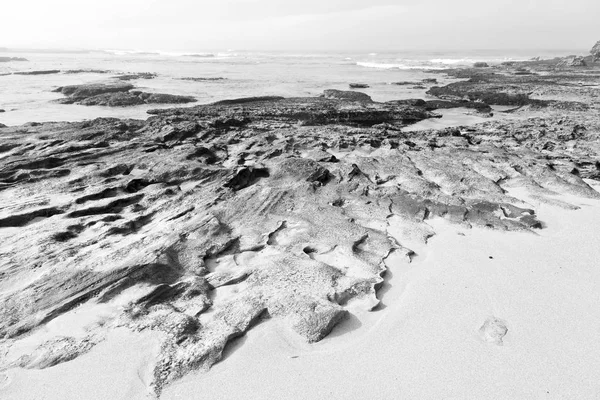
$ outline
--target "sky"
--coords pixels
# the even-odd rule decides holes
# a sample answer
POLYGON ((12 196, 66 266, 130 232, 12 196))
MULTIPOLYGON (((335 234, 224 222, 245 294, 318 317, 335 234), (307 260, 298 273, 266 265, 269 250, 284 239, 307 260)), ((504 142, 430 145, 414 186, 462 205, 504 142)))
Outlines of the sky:
POLYGON ((10 0, 1 6, 0 47, 21 48, 122 49, 177 51, 195 51, 221 49, 297 51, 361 51, 507 49, 590 49, 600 38, 600 0, 451 0, 157 0, 10 0))

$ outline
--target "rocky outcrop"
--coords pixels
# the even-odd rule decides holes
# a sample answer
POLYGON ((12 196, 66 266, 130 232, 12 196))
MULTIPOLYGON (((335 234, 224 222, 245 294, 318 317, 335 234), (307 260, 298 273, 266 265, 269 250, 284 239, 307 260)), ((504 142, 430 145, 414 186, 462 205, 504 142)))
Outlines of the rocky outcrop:
MULTIPOLYGON (((540 201, 572 207, 553 198, 557 191, 597 199, 600 195, 583 180, 600 178, 598 119, 567 118, 564 111, 537 120, 488 123, 479 127, 409 132, 406 124, 434 116, 427 101, 417 100, 382 103, 364 100, 360 93, 334 91, 327 97, 303 98, 258 97, 176 109, 153 110, 147 121, 104 118, 84 122, 32 124, 0 129, 0 253, 0 346, 12 346, 10 356, 0 359, 0 367, 47 368, 91 351, 114 328, 161 331, 162 345, 154 364, 150 386, 155 393, 192 370, 206 370, 219 361, 226 345, 261 321, 275 319, 308 342, 319 341, 360 306, 365 311, 378 309, 378 290, 385 281, 386 260, 393 251, 409 262, 414 255, 410 243, 425 243, 436 231, 427 223, 436 217, 461 226, 527 232, 544 228, 533 207, 510 193, 516 186, 540 201), (83 335, 53 337, 36 335, 36 330, 77 307, 113 309, 83 335), (14 346, 27 333, 28 346, 14 346), (391 225, 399 226, 392 237, 391 225)), ((107 88, 61 87, 64 94, 141 96, 122 86, 107 88)), ((507 332, 495 320, 481 326, 482 339, 498 344, 507 332)))
POLYGON ((485 62, 475 62, 473 65, 474 68, 488 68, 489 66, 489 64, 485 62))
POLYGON ((333 89, 328 89, 324 91, 322 96, 326 98, 345 100, 361 102, 372 102, 371 97, 364 93, 351 91, 344 91, 333 89))
POLYGON ((599 60, 600 58, 600 41, 598 41, 592 48, 590 51, 590 52, 593 57, 594 61, 599 60))
POLYGON ((114 107, 119 107, 132 106, 144 104, 180 104, 194 102, 196 101, 195 97, 155 93, 149 93, 133 90, 134 86, 128 83, 104 83, 100 84, 89 84, 75 85, 60 87, 54 90, 67 96, 67 98, 58 100, 63 104, 72 104, 74 103, 89 106, 94 105, 114 107))
POLYGON ((535 108, 554 108, 578 110, 587 110, 598 94, 596 89, 579 88, 577 97, 572 95, 572 86, 579 86, 588 81, 590 86, 594 86, 598 76, 594 74, 572 74, 567 69, 563 72, 556 69, 557 60, 545 60, 538 62, 523 62, 516 65, 485 68, 459 69, 444 70, 439 72, 464 80, 458 82, 454 82, 445 86, 434 86, 426 92, 443 100, 479 102, 491 105, 498 105, 518 107, 527 106, 535 108), (526 74, 515 74, 523 70, 526 74))
POLYGON ((70 97, 73 99, 83 99, 89 97, 110 93, 127 92, 135 87, 131 84, 125 83, 112 83, 108 84, 103 83, 99 84, 91 84, 71 85, 57 88, 54 91, 70 97))
POLYGON ((584 58, 585 57, 577 56, 569 56, 560 61, 557 65, 557 67, 583 67, 587 66, 586 62, 584 58))

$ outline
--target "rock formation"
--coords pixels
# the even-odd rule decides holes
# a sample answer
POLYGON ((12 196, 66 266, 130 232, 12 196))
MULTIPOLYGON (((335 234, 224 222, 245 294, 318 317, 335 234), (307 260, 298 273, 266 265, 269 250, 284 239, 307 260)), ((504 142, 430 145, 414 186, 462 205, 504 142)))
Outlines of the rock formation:
POLYGON ((592 54, 594 61, 599 60, 600 58, 600 41, 598 41, 592 48, 590 51, 591 55, 592 54))
POLYGON ((557 64, 557 67, 583 67, 587 66, 584 57, 578 56, 569 56, 562 60, 557 64))
POLYGON ((54 90, 68 96, 57 101, 63 104, 68 104, 95 105, 115 107, 133 106, 144 104, 181 104, 197 101, 194 97, 188 96, 174 95, 155 93, 148 93, 137 90, 134 90, 133 84, 117 82, 119 83, 105 83, 73 85, 61 87, 54 90))
MULTIPOLYGON (((219 360, 226 344, 261 320, 277 319, 310 343, 322 339, 351 312, 351 304, 373 311, 378 306, 377 289, 385 282, 386 260, 393 251, 410 260, 414 255, 409 243, 425 243, 435 232, 427 221, 438 217, 460 226, 530 232, 544 227, 532 207, 510 193, 516 186, 539 201, 570 208, 575 207, 555 198, 556 191, 596 199, 600 197, 583 179, 600 179, 600 128, 598 118, 558 100, 538 103, 525 94, 532 88, 545 88, 547 81, 525 76, 517 90, 512 86, 517 78, 506 74, 502 79, 487 70, 480 75, 470 70, 471 80, 434 89, 440 96, 453 98, 450 102, 414 100, 378 103, 362 92, 329 90, 321 98, 256 97, 178 109, 152 110, 147 121, 103 118, 83 122, 30 124, 0 128, 0 242, 0 350, 36 333, 36 329, 78 307, 110 306, 115 311, 81 336, 46 338, 31 350, 15 351, 0 361, 0 367, 46 368, 73 359, 90 350, 116 327, 165 333, 150 385, 155 393, 191 370, 206 369, 219 360), (456 104, 484 109, 491 104, 542 105, 548 109, 546 117, 521 121, 493 121, 471 128, 452 128, 436 131, 406 131, 408 124, 436 116, 430 110, 456 104), (402 228, 392 237, 389 230, 392 220, 402 228), (227 290, 228 296, 214 296, 227 290)), ((111 99, 143 98, 127 83, 110 85, 77 85, 58 89, 78 103, 106 95, 111 99)), ((508 328, 494 320, 481 326, 483 338, 500 344, 508 328)), ((572 84, 558 85, 555 75, 551 90, 572 90, 572 84)))

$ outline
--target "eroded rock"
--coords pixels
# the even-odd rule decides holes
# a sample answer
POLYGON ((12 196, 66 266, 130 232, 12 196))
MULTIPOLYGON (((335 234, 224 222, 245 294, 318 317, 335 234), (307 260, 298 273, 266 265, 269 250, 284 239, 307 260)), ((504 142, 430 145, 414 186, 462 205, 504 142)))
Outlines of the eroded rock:
MULTIPOLYGON (((516 186, 539 201, 556 203, 556 191, 597 199, 600 195, 583 179, 599 179, 599 122, 576 111, 550 113, 543 118, 509 122, 491 121, 483 125, 434 131, 406 131, 407 124, 434 116, 428 109, 447 105, 416 100, 381 103, 337 97, 299 98, 264 97, 227 101, 193 107, 153 111, 146 121, 103 118, 84 122, 31 124, 2 129, 0 179, 0 336, 5 344, 13 344, 50 321, 69 315, 79 306, 103 305, 114 309, 84 337, 54 338, 0 362, 0 367, 44 368, 68 361, 92 349, 113 328, 162 331, 164 338, 150 384, 155 393, 192 370, 206 370, 219 361, 228 342, 260 322, 275 318, 309 343, 322 339, 356 307, 374 311, 379 303, 377 291, 384 281, 387 256, 398 251, 410 262, 412 243, 424 243, 436 233, 427 220, 441 217, 454 224, 527 232, 544 227, 532 206, 509 193, 516 186)), ((109 89, 102 87, 60 89, 85 98, 108 95, 142 96, 121 82, 109 89)), ((500 344, 508 329, 494 318, 482 325, 482 338, 500 344)))

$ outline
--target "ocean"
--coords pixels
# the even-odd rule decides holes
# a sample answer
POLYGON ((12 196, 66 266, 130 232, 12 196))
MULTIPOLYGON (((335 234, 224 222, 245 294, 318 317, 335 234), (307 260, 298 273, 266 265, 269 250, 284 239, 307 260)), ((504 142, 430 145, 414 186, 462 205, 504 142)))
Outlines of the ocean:
POLYGON ((412 98, 426 98, 426 89, 390 84, 399 81, 417 82, 427 78, 436 78, 441 85, 451 81, 443 75, 430 71, 454 67, 468 66, 478 61, 493 63, 511 60, 517 61, 539 56, 547 58, 572 54, 578 51, 465 51, 461 52, 439 51, 388 52, 384 53, 305 53, 229 51, 200 53, 152 52, 114 50, 72 52, 46 51, 15 51, 3 50, 0 56, 25 57, 29 62, 15 61, 0 63, 0 108, 5 110, 0 116, 0 123, 7 125, 18 125, 28 122, 75 121, 99 117, 146 118, 148 109, 173 107, 173 105, 149 105, 121 108, 56 104, 53 100, 63 98, 62 94, 52 91, 60 86, 85 83, 109 81, 117 74, 146 72, 157 74, 156 78, 130 81, 143 91, 195 96, 199 101, 186 106, 209 103, 225 99, 253 96, 274 95, 289 97, 319 95, 325 89, 348 89, 349 83, 366 83, 370 88, 359 90, 368 94, 376 101, 412 98), (13 73, 37 70, 60 70, 60 73, 41 75, 21 75, 13 73), (104 70, 110 73, 66 73, 71 70, 104 70), (224 78, 219 80, 190 81, 180 78, 224 78))

